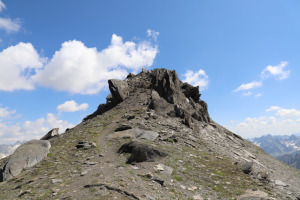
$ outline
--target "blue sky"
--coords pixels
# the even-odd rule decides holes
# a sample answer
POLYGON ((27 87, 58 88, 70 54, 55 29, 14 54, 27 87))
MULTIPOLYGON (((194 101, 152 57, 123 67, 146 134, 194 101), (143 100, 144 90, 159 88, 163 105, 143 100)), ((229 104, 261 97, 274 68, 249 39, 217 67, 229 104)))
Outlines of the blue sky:
POLYGON ((300 88, 300 1, 258 0, 230 1, 105 1, 53 0, 49 1, 31 0, 0 0, 0 143, 13 143, 19 140, 38 138, 54 127, 60 127, 62 131, 77 124, 87 115, 93 112, 100 103, 104 103, 109 92, 107 88, 107 79, 112 78, 123 79, 128 72, 140 73, 142 66, 148 69, 159 68, 175 69, 182 80, 189 82, 194 85, 200 85, 201 98, 208 103, 209 112, 213 120, 246 138, 269 134, 290 134, 300 132, 300 88))

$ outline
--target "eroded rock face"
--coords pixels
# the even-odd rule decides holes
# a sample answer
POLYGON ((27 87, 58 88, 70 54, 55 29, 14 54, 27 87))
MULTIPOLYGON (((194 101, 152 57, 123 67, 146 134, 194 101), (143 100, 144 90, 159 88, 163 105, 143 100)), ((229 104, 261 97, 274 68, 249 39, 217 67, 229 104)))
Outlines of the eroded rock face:
POLYGON ((124 81, 113 79, 112 79, 108 81, 110 91, 111 91, 112 98, 111 99, 114 104, 117 104, 125 100, 126 97, 128 96, 129 92, 128 84, 124 81))
POLYGON ((101 104, 95 112, 91 115, 86 117, 84 120, 90 119, 106 112, 118 104, 124 101, 129 101, 132 103, 142 103, 148 105, 149 109, 155 110, 156 113, 160 115, 168 115, 172 117, 177 117, 181 118, 183 123, 192 129, 194 120, 198 121, 207 122, 211 122, 208 112, 206 103, 200 99, 199 86, 195 87, 187 83, 181 83, 175 70, 157 69, 150 71, 144 71, 137 75, 129 75, 124 81, 112 79, 108 81, 111 93, 107 98, 107 104, 101 104))
POLYGON ((4 181, 8 180, 21 173, 22 170, 26 168, 31 167, 35 165, 46 157, 49 152, 49 150, 51 146, 50 142, 47 140, 32 140, 25 143, 18 148, 16 150, 11 156, 7 163, 4 166, 2 170, 3 176, 3 181, 4 181))

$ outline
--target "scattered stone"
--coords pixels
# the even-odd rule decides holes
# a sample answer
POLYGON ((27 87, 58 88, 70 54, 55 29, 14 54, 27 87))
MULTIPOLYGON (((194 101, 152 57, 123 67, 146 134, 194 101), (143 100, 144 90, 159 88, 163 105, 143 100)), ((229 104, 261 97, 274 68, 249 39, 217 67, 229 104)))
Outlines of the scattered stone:
POLYGON ((194 195, 193 198, 195 200, 203 200, 203 198, 199 195, 194 195))
POLYGON ((285 187, 287 186, 287 184, 279 180, 275 180, 275 185, 285 187))
POLYGON ((135 166, 131 166, 133 169, 138 170, 139 168, 135 166))
POLYGON ((61 180, 63 179, 52 179, 51 181, 53 184, 58 183, 64 182, 61 180))
POLYGON ((118 151, 119 154, 124 153, 131 153, 131 155, 126 163, 131 164, 131 163, 135 163, 147 161, 149 162, 154 161, 159 157, 163 157, 167 156, 167 154, 149 145, 135 141, 131 141, 131 142, 124 144, 118 151))
POLYGON ((40 139, 41 140, 48 140, 54 137, 55 137, 59 136, 59 132, 58 134, 59 128, 55 128, 51 130, 47 133, 47 134, 40 139))
POLYGON ((186 188, 186 186, 182 185, 180 185, 181 188, 185 190, 186 188))
POLYGON ((164 169, 165 165, 161 164, 159 164, 155 166, 155 170, 158 171, 164 171, 164 169))
POLYGON ((78 144, 76 146, 77 149, 83 148, 84 150, 92 148, 97 146, 94 142, 86 141, 82 142, 78 142, 78 144))
POLYGON ((35 165, 45 158, 49 152, 49 150, 51 147, 50 141, 46 140, 32 140, 23 144, 17 148, 10 158, 6 163, 3 168, 3 181, 4 181, 8 180, 21 173, 22 170, 26 168, 31 167, 35 165))
POLYGON ((152 180, 158 182, 162 187, 164 184, 165 180, 164 180, 160 177, 157 175, 156 175, 152 177, 152 180))
POLYGON ((94 165, 98 163, 96 162, 95 162, 85 161, 84 164, 89 165, 94 165))
POLYGON ((187 188, 188 191, 192 191, 197 190, 197 187, 196 186, 192 186, 187 188))
POLYGON ((268 194, 264 192, 259 190, 255 191, 251 190, 246 190, 246 192, 242 195, 237 198, 237 200, 266 200, 268 198, 268 194))
POLYGON ((253 162, 247 162, 242 165, 242 170, 245 174, 249 174, 252 170, 253 162))
POLYGON ((80 175, 83 176, 87 175, 88 171, 87 170, 83 170, 80 175))

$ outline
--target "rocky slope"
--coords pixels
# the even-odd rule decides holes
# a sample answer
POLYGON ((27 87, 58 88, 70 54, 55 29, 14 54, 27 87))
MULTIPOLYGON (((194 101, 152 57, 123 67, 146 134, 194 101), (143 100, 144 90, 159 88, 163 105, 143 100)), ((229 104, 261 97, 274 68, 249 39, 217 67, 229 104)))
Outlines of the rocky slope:
MULTIPOLYGON (((175 71, 170 71, 163 69, 156 69, 151 71, 144 70, 138 75, 129 74, 125 80, 109 80, 109 88, 112 94, 107 97, 107 103, 99 105, 98 109, 92 114, 86 117, 83 122, 59 136, 50 139, 51 145, 50 152, 46 158, 35 166, 25 169, 22 173, 7 181, 0 183, 0 199, 149 199, 239 199, 243 200, 258 199, 300 199, 299 193, 300 173, 268 155, 260 148, 214 122, 209 116, 206 102, 200 99, 199 88, 180 81, 175 71)), ((0 160, 0 166, 4 166, 10 157, 0 160)))

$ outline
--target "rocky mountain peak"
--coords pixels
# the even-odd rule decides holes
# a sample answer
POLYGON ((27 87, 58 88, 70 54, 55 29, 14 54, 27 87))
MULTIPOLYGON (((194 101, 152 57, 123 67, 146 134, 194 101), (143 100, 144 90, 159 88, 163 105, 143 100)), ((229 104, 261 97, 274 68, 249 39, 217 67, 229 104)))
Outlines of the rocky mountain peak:
POLYGON ((209 122, 211 121, 208 112, 206 102, 200 99, 199 87, 194 87, 188 83, 184 83, 179 79, 175 70, 157 69, 149 71, 143 70, 139 75, 129 74, 125 80, 120 80, 112 79, 108 81, 109 87, 111 93, 107 98, 106 104, 101 104, 95 112, 91 115, 87 116, 84 120, 90 119, 109 110, 118 104, 125 101, 126 103, 135 104, 141 102, 149 107, 149 109, 155 110, 159 114, 182 118, 187 125, 191 127, 194 121, 209 122))

